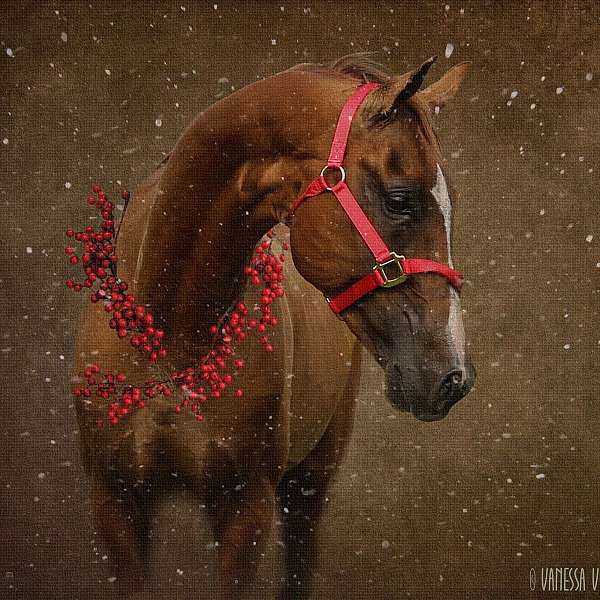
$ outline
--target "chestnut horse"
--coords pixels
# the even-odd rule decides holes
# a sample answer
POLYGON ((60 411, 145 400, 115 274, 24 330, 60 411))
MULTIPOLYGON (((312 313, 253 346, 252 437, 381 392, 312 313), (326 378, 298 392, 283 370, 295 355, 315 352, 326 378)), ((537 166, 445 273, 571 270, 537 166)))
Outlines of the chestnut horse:
MULTIPOLYGON (((474 372, 467 358, 459 298, 445 279, 437 274, 418 274, 395 288, 374 290, 336 317, 323 297, 333 297, 373 267, 373 260, 353 225, 330 193, 309 199, 289 218, 290 204, 324 166, 341 107, 359 84, 371 81, 383 84, 365 99, 352 123, 345 162, 350 188, 388 246, 410 256, 426 257, 450 265, 451 200, 442 155, 430 116, 455 94, 468 68, 459 64, 422 92, 416 89, 432 61, 403 76, 390 76, 364 58, 345 57, 330 66, 303 64, 243 88, 198 115, 169 155, 135 192, 123 220, 118 240, 119 273, 164 329, 170 371, 190 365, 210 348, 209 326, 241 298, 251 307, 255 292, 243 285, 243 269, 256 244, 270 227, 287 223, 293 260, 285 261, 285 295, 274 310, 280 321, 273 338, 274 351, 270 355, 246 342, 246 367, 239 377, 246 394, 240 399, 228 393, 205 404, 203 424, 173 410, 173 399, 157 398, 113 427, 95 427, 106 408, 83 398, 78 400, 83 462, 91 480, 91 496, 96 525, 115 559, 121 583, 143 584, 150 524, 160 493, 174 484, 173 473, 208 507, 218 546, 218 576, 214 594, 225 599, 243 597, 250 586, 269 533, 278 498, 281 506, 288 575, 280 597, 308 597, 315 554, 315 538, 327 488, 347 448, 360 379, 362 346, 370 351, 385 370, 387 398, 396 407, 422 420, 441 419, 472 386, 474 372)), ((123 371, 132 383, 156 377, 157 367, 144 366, 108 328, 101 304, 91 304, 83 315, 78 343, 78 369, 98 360, 108 371, 123 371)), ((279 225, 279 235, 287 235, 287 227, 279 225)))

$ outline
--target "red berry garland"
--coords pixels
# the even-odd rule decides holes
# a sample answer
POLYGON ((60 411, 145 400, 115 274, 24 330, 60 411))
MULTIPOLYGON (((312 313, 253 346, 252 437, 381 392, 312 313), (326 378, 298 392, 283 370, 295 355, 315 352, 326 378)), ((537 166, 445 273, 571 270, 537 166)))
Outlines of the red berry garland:
MULTIPOLYGON (((272 232, 268 232, 268 240, 260 243, 244 272, 253 286, 264 286, 260 294, 259 318, 249 317, 249 309, 241 301, 208 330, 214 339, 212 349, 198 360, 196 365, 181 371, 172 371, 166 381, 148 380, 141 384, 126 384, 126 374, 105 372, 96 364, 87 365, 83 374, 86 384, 75 388, 73 395, 108 402, 108 421, 115 425, 134 408, 144 408, 147 400, 160 396, 171 397, 179 389, 184 397, 173 406, 178 414, 188 406, 198 422, 204 420, 200 406, 210 398, 219 398, 227 387, 233 384, 235 373, 244 368, 244 360, 235 356, 233 341, 242 342, 250 331, 256 331, 266 352, 274 351, 266 332, 267 328, 277 326, 277 320, 272 314, 272 303, 285 293, 282 287, 284 254, 277 257, 271 253, 272 232)), ((82 266, 86 277, 82 283, 69 278, 66 282, 67 287, 77 292, 85 288, 92 290, 89 298, 92 303, 103 302, 105 311, 110 314, 109 327, 114 330, 119 338, 129 338, 129 343, 152 364, 166 357, 167 351, 162 347, 163 331, 155 327, 153 315, 130 294, 126 282, 117 277, 116 266, 119 258, 114 254, 115 229, 113 215, 114 206, 99 185, 94 185, 87 202, 98 209, 103 220, 99 230, 89 225, 82 231, 66 230, 66 236, 80 243, 83 253, 78 257, 73 246, 69 245, 64 249, 70 264, 82 266)), ((233 391, 233 397, 240 398, 244 392, 238 388, 233 391)), ((122 192, 122 198, 128 202, 129 192, 122 192)), ((101 428, 104 422, 100 419, 96 424, 101 428)))

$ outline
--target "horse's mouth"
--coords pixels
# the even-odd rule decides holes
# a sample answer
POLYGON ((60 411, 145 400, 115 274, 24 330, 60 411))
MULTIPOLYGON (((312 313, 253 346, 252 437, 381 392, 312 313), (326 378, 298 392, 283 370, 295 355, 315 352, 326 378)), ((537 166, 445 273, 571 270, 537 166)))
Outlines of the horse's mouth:
POLYGON ((410 411, 417 420, 425 422, 431 422, 438 421, 443 419, 449 414, 450 410, 449 408, 445 410, 438 412, 434 412, 422 411, 417 409, 413 406, 410 411))
POLYGON ((450 413, 450 408, 444 409, 440 411, 424 410, 416 406, 412 403, 398 402, 392 399, 388 395, 388 399, 394 408, 400 411, 412 414, 418 421, 429 422, 439 421, 445 418, 450 413))
POLYGON ((438 409, 428 406, 424 408, 413 401, 409 400, 408 396, 402 388, 402 386, 388 381, 386 384, 386 395, 387 399, 394 408, 400 411, 412 414, 417 420, 425 422, 432 422, 444 419, 450 412, 451 406, 438 409))

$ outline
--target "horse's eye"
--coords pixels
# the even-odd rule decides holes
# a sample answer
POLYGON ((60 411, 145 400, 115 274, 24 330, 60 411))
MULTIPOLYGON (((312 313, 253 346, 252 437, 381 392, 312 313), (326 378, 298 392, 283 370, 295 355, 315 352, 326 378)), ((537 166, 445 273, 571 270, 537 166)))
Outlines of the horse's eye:
POLYGON ((410 188, 394 188, 387 191, 385 201, 385 207, 387 211, 393 215, 410 216, 413 212, 414 208, 414 204, 413 200, 414 196, 414 191, 410 188))

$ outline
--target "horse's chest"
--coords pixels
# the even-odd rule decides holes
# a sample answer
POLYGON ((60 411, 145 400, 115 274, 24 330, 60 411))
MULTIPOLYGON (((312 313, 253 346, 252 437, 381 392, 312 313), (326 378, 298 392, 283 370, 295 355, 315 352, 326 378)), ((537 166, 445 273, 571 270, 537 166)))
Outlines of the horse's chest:
POLYGON ((290 261, 286 263, 286 305, 287 317, 291 331, 287 340, 288 364, 290 384, 289 402, 287 408, 287 423, 289 442, 288 462, 290 466, 301 462, 314 448, 322 437, 347 390, 349 383, 356 374, 357 365, 354 351, 357 341, 345 324, 332 313, 320 292, 304 280, 290 261))

